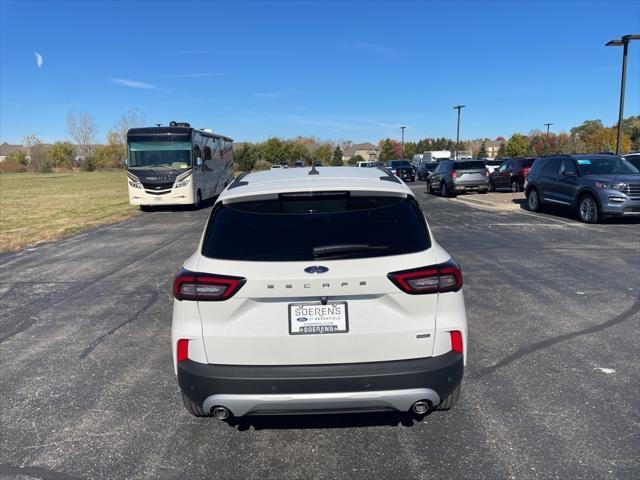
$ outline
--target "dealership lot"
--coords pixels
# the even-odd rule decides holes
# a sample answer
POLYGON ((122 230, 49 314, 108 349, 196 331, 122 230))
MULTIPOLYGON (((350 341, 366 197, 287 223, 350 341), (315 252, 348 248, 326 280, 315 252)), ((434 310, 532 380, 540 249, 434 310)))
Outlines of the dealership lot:
POLYGON ((636 219, 584 226, 570 215, 536 214, 517 209, 503 211, 425 194, 424 182, 411 184, 439 242, 463 267, 469 323, 469 359, 460 403, 449 412, 435 412, 418 423, 396 414, 300 417, 271 417, 226 424, 213 419, 194 419, 184 410, 172 369, 169 345, 173 275, 198 243, 209 209, 158 211, 23 252, 0 256, 2 317, 0 324, 2 360, 0 467, 7 479, 24 475, 43 478, 363 478, 638 478, 640 474, 640 415, 638 402, 640 323, 640 225, 636 219))

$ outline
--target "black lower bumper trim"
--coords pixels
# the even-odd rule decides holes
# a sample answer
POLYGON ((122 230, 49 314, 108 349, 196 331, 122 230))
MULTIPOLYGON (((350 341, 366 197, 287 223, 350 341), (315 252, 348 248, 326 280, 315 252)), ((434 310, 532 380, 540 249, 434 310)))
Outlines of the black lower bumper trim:
POLYGON ((209 395, 220 394, 282 394, 348 392, 391 390, 418 388, 429 388, 436 391, 442 400, 461 382, 464 368, 462 355, 456 352, 450 352, 441 356, 408 360, 347 364, 264 366, 250 366, 203 364, 187 360, 178 364, 178 381, 182 390, 194 403, 201 404, 209 395))

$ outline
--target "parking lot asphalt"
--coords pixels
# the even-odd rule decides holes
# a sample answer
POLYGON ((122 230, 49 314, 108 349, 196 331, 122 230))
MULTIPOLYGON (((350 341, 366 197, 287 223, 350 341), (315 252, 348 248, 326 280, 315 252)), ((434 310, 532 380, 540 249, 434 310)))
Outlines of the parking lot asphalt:
POLYGON ((252 418, 231 424, 188 416, 182 405, 171 362, 170 341, 172 277, 199 240, 209 209, 158 211, 14 254, 0 256, 0 307, 1 399, 0 471, 3 478, 83 479, 164 478, 188 479, 259 478, 429 478, 542 478, 640 478, 640 223, 626 220, 597 225, 582 225, 570 216, 489 210, 425 194, 424 183, 412 185, 436 238, 463 267, 469 324, 469 352, 460 403, 449 412, 434 412, 420 422, 395 414, 252 418))

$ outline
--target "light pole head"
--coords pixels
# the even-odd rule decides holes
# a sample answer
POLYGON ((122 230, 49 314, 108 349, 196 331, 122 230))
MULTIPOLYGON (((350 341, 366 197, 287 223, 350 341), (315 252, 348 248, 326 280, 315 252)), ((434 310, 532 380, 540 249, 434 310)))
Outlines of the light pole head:
POLYGON ((457 109, 459 110, 467 106, 465 105, 456 105, 458 106, 454 106, 453 109, 457 109))

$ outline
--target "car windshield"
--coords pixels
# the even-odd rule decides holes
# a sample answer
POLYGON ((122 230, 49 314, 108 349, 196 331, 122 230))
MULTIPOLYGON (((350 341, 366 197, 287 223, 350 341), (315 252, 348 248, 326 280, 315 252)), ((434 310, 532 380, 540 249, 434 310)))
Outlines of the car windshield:
POLYGON ((456 161, 454 166, 455 170, 463 170, 476 169, 480 169, 484 170, 486 167, 484 162, 482 161, 456 161))
POLYGON ((402 167, 411 167, 411 163, 409 161, 399 160, 394 160, 389 162, 389 166, 393 168, 402 167))
POLYGON ((145 169, 165 168, 172 169, 185 169, 191 167, 192 163, 191 156, 191 141, 184 138, 174 139, 166 139, 166 137, 150 136, 147 138, 140 138, 130 139, 128 145, 128 168, 145 169))
POLYGON ((219 259, 251 261, 304 261, 319 258, 360 258, 407 254, 427 250, 430 246, 430 240, 423 218, 415 201, 404 197, 352 196, 347 192, 319 192, 321 193, 280 195, 277 199, 249 201, 222 205, 214 213, 208 225, 202 252, 207 257, 219 259))
POLYGON ((576 159, 579 171, 582 176, 597 175, 628 174, 639 174, 640 171, 629 162, 619 157, 615 157, 594 157, 590 158, 586 157, 576 159))

